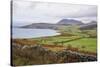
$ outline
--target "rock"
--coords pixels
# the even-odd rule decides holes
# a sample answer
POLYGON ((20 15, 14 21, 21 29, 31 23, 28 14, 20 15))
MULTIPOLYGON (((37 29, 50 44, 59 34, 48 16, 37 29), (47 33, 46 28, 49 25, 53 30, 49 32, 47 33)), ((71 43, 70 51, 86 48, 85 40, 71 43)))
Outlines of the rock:
MULTIPOLYGON (((16 44, 12 45, 13 51, 12 50, 13 54, 13 59, 11 59, 16 61, 16 59, 22 60, 20 61, 24 63, 24 61, 26 65, 29 64, 33 64, 31 65, 36 64, 48 64, 59 63, 63 63, 78 62, 83 62, 92 61, 96 61, 97 59, 97 57, 89 55, 87 55, 75 52, 69 50, 65 50, 65 49, 61 51, 55 52, 43 47, 44 46, 38 45, 29 45, 31 46, 25 45, 24 46, 14 45, 16 44), (28 63, 25 62, 30 62, 28 63)), ((13 62, 13 64, 17 65, 17 63, 13 62)))

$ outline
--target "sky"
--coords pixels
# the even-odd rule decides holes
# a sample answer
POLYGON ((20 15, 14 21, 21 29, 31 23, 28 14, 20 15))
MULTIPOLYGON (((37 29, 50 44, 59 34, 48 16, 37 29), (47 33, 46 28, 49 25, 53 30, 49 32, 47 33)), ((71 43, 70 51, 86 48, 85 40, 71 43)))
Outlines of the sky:
POLYGON ((13 3, 13 7, 12 5, 13 9, 13 22, 16 23, 27 23, 25 24, 30 23, 56 23, 62 19, 74 19, 79 20, 85 23, 87 23, 91 21, 92 20, 97 20, 97 6, 93 5, 89 5, 75 4, 59 3, 44 2, 40 2, 34 1, 35 2, 31 1, 24 1, 14 0, 13 3))

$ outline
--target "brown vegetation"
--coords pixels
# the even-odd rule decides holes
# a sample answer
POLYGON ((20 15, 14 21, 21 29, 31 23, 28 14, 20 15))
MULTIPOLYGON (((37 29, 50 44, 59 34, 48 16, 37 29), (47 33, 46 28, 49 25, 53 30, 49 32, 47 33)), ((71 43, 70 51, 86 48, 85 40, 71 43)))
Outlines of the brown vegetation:
MULTIPOLYGON (((38 41, 30 39, 13 39, 12 42, 16 44, 23 45, 39 45, 43 46, 43 47, 48 49, 52 51, 57 51, 55 52, 60 51, 64 49, 73 51, 85 54, 89 55, 93 55, 96 56, 98 54, 94 52, 91 52, 78 49, 80 48, 74 47, 72 47, 69 43, 67 47, 66 47, 62 45, 54 45, 50 44, 52 45, 48 44, 45 44, 41 45, 43 44, 38 44, 38 41)), ((83 45, 82 48, 85 48, 83 45)))
POLYGON ((21 45, 21 46, 14 44, 12 44, 12 51, 13 49, 12 58, 12 66, 16 66, 29 65, 44 64, 50 64, 59 63, 63 63, 78 62, 85 62, 92 61, 96 61, 97 59, 95 56, 87 55, 79 53, 64 49, 60 51, 56 52, 55 52, 43 47, 44 46, 39 45, 35 45, 31 46, 28 45, 29 46, 25 47, 26 45, 21 45), (24 47, 26 48, 23 48, 24 47))
POLYGON ((23 45, 28 44, 26 45, 31 45, 34 44, 32 45, 39 43, 35 40, 27 39, 12 39, 12 42, 15 43, 20 44, 18 45, 23 45))

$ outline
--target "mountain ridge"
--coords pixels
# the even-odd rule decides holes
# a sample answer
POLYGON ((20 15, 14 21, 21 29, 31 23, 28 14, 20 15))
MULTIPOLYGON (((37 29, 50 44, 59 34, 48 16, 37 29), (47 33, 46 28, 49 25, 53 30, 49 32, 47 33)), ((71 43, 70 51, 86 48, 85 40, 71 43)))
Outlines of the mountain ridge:
POLYGON ((55 24, 49 23, 43 23, 45 22, 39 23, 34 23, 27 25, 19 27, 22 28, 31 28, 35 29, 33 28, 38 29, 60 29, 58 28, 64 26, 68 26, 71 25, 69 26, 78 25, 79 26, 81 30, 86 29, 91 29, 97 27, 97 22, 95 21, 90 21, 90 23, 87 23, 85 24, 81 21, 76 20, 72 19, 63 19, 61 20, 55 24))

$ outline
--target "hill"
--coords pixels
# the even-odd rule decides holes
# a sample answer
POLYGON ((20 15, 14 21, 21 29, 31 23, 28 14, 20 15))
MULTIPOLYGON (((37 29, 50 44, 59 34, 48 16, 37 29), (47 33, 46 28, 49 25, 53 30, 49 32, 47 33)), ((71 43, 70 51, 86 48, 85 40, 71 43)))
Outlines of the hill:
POLYGON ((31 28, 44 29, 59 29, 61 27, 66 26, 79 25, 85 24, 80 21, 72 19, 62 19, 62 20, 55 24, 47 23, 42 23, 44 22, 38 23, 33 23, 28 25, 22 26, 20 27, 23 28, 31 28))
POLYGON ((66 25, 80 25, 84 24, 80 21, 72 19, 64 19, 60 20, 57 24, 66 25))
POLYGON ((97 28, 97 22, 95 21, 91 21, 91 22, 80 26, 80 29, 83 30, 87 30, 97 28))
POLYGON ((57 29, 59 25, 60 26, 61 25, 47 23, 31 23, 33 24, 23 26, 20 28, 31 28, 44 29, 57 29))

